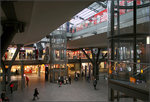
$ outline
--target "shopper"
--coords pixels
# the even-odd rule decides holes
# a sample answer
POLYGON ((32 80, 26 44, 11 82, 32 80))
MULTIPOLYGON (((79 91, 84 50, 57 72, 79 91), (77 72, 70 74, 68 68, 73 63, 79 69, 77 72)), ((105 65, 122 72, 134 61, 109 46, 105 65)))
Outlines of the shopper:
POLYGON ((29 79, 27 75, 26 77, 26 83, 27 87, 29 83, 29 79))
POLYGON ((16 69, 15 74, 18 75, 18 69, 16 69))
POLYGON ((81 75, 83 79, 84 74, 82 70, 81 75))
POLYGON ((9 98, 7 97, 6 96, 6 92, 4 91, 2 91, 1 96, 1 98, 0 102, 9 102, 9 98))
POLYGON ((68 77, 66 77, 66 84, 68 84, 68 77))
POLYGON ((13 92, 14 82, 13 84, 11 81, 10 86, 11 95, 13 92))
POLYGON ((76 76, 77 72, 75 71, 74 75, 74 79, 76 79, 76 76))
POLYGON ((64 76, 64 85, 66 85, 66 76, 64 76))
POLYGON ((78 74, 76 72, 75 76, 75 80, 78 81, 78 74))
POLYGON ((59 75, 58 80, 59 87, 61 87, 62 82, 61 81, 61 77, 59 75))
POLYGON ((90 82, 90 78, 91 77, 87 76, 87 82, 91 83, 90 82))
POLYGON ((33 96, 34 96, 33 99, 34 101, 36 97, 38 99, 39 99, 38 95, 39 95, 38 89, 36 88, 35 88, 33 96))
POLYGON ((64 77, 62 76, 61 75, 60 79, 63 84, 64 84, 64 77))
POLYGON ((68 79, 70 84, 71 84, 71 77, 70 74, 68 79))
POLYGON ((2 102, 6 101, 5 100, 5 96, 6 98, 5 93, 5 92, 4 90, 1 94, 1 96, 2 102))
POLYGON ((95 78, 93 83, 94 87, 95 91, 96 90, 97 82, 96 78, 95 78))
POLYGON ((7 51, 4 56, 6 61, 7 58, 7 51))

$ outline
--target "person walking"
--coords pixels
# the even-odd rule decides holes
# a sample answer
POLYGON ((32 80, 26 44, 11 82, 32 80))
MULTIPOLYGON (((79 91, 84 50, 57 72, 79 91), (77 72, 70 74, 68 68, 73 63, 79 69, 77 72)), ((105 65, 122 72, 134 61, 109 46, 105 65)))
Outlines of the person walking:
POLYGON ((34 96, 33 99, 34 101, 37 96, 37 99, 39 99, 38 94, 39 96, 39 93, 37 88, 35 88, 33 96, 34 96))
POLYGON ((5 58, 6 61, 7 59, 7 51, 4 56, 5 58))
POLYGON ((76 72, 75 70, 74 76, 74 80, 76 80, 76 72))
POLYGON ((75 76, 76 81, 78 81, 78 73, 76 73, 75 76))
POLYGON ((6 95, 6 91, 3 90, 1 94, 1 98, 0 102, 9 102, 9 99, 6 95))
POLYGON ((68 77, 66 75, 66 84, 68 84, 68 77))
POLYGON ((69 75, 68 81, 69 79, 69 84, 71 84, 71 76, 69 75))
POLYGON ((5 102, 5 96, 6 98, 5 92, 4 90, 1 94, 1 96, 2 102, 5 102))
POLYGON ((64 85, 66 85, 66 76, 64 76, 64 85))
POLYGON ((18 69, 16 69, 15 74, 18 75, 18 69))
POLYGON ((10 86, 11 95, 13 93, 13 89, 14 85, 11 81, 10 86))
POLYGON ((27 75, 26 77, 26 84, 28 88, 29 79, 27 75))
POLYGON ((58 80, 59 87, 61 87, 62 81, 61 82, 61 77, 59 75, 58 80))
POLYGON ((96 78, 95 78, 93 83, 94 87, 95 91, 96 90, 97 82, 96 78))
POLYGON ((84 74, 82 70, 81 75, 82 79, 83 78, 84 74))

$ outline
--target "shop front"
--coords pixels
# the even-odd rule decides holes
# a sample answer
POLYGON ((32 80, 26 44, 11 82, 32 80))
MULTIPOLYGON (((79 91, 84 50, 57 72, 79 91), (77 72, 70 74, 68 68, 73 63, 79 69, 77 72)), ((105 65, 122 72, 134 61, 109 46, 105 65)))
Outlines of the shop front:
POLYGON ((93 74, 93 68, 91 63, 82 63, 81 70, 81 74, 82 72, 84 76, 85 74, 85 77, 90 76, 93 74))
POLYGON ((105 60, 104 62, 101 62, 99 66, 100 70, 100 72, 107 72, 108 70, 108 64, 105 60))
POLYGON ((24 73, 27 74, 38 74, 39 66, 40 68, 40 73, 45 73, 45 65, 43 64, 41 65, 28 65, 24 66, 24 73))
POLYGON ((11 69, 11 75, 17 75, 21 74, 21 65, 13 65, 11 69))
MULTIPOLYGON (((22 47, 18 53, 17 58, 16 56, 16 60, 23 59, 34 59, 35 56, 34 51, 35 49, 32 47, 22 47)), ((9 47, 7 50, 7 52, 5 54, 4 59, 7 60, 11 60, 13 57, 17 48, 13 47, 9 47)))
MULTIPOLYGON (((39 72, 39 68, 40 70, 41 75, 43 73, 45 73, 45 67, 48 66, 43 64, 41 65, 25 65, 24 68, 24 73, 27 74, 38 74, 39 72)), ((13 65, 11 69, 11 75, 20 75, 21 73, 21 65, 13 65)), ((2 72, 2 68, 0 71, 1 72, 2 72)), ((8 66, 5 67, 8 68, 8 66)))

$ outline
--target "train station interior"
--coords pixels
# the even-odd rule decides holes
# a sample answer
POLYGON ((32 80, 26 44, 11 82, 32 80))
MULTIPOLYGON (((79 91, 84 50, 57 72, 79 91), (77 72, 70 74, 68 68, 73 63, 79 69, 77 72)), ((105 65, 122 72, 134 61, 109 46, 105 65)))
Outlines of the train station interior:
POLYGON ((150 0, 29 0, 25 1, 17 0, 2 0, 0 8, 1 23, 0 24, 0 59, 1 57, 0 66, 0 102, 30 102, 35 101, 40 102, 67 101, 88 102, 92 101, 105 102, 150 102, 150 0))

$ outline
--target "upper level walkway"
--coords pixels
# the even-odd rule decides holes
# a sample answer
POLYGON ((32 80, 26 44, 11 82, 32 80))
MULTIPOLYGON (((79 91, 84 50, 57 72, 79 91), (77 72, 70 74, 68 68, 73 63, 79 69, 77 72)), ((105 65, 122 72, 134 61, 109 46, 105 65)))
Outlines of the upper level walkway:
MULTIPOLYGON (((17 60, 13 62, 13 65, 33 65, 44 64, 48 64, 48 62, 44 60, 17 60)), ((3 62, 6 64, 4 65, 10 65, 8 64, 12 61, 8 60, 3 62)))
MULTIPOLYGON (((108 27, 108 20, 105 20, 105 21, 94 24, 95 23, 89 24, 88 25, 89 26, 85 26, 86 24, 83 23, 81 29, 77 31, 72 33, 68 33, 67 36, 71 38, 73 40, 68 41, 68 47, 73 48, 87 48, 92 47, 107 48, 108 44, 108 33, 107 35, 108 27)), ((149 32, 150 12, 149 14, 150 7, 146 7, 144 8, 138 8, 137 11, 137 34, 149 34, 149 32)), ((129 10, 131 11, 120 15, 120 34, 132 34, 133 32, 133 11, 129 10)), ((117 17, 115 17, 115 25, 117 25, 117 17)), ((115 26, 115 34, 117 34, 117 26, 115 26)))
MULTIPOLYGON (((81 38, 90 36, 98 34, 107 33, 108 24, 108 20, 105 20, 105 21, 94 24, 88 24, 88 26, 85 26, 87 24, 82 24, 84 25, 81 29, 71 34, 70 35, 71 35, 73 40, 81 38)), ((141 8, 137 9, 137 25, 141 25, 139 27, 142 29, 137 29, 137 32, 148 32, 148 28, 149 30, 148 26, 144 25, 145 24, 150 21, 149 16, 150 16, 149 13, 150 7, 144 7, 146 8, 141 8), (144 29, 143 31, 144 27, 146 27, 145 30, 144 29), (142 25, 139 24, 144 24, 142 25)), ((133 11, 130 11, 126 13, 120 15, 120 27, 121 31, 124 31, 121 29, 124 29, 128 27, 132 27, 133 25, 133 11)), ((121 32, 122 33, 130 32, 131 29, 127 29, 126 32, 121 32)), ((117 23, 117 17, 115 17, 115 26, 117 23)), ((69 36, 69 34, 67 35, 69 36)))
MULTIPOLYGON (((49 62, 45 60, 17 60, 13 62, 13 65, 32 65, 45 64, 49 64, 49 62)), ((67 63, 68 61, 68 64, 75 63, 86 63, 91 62, 87 59, 80 59, 82 60, 78 59, 68 59, 67 63)), ((4 60, 5 65, 9 65, 11 61, 10 60, 6 60, 5 62, 4 60)), ((101 59, 98 61, 102 62, 107 61, 107 59, 101 59)))

